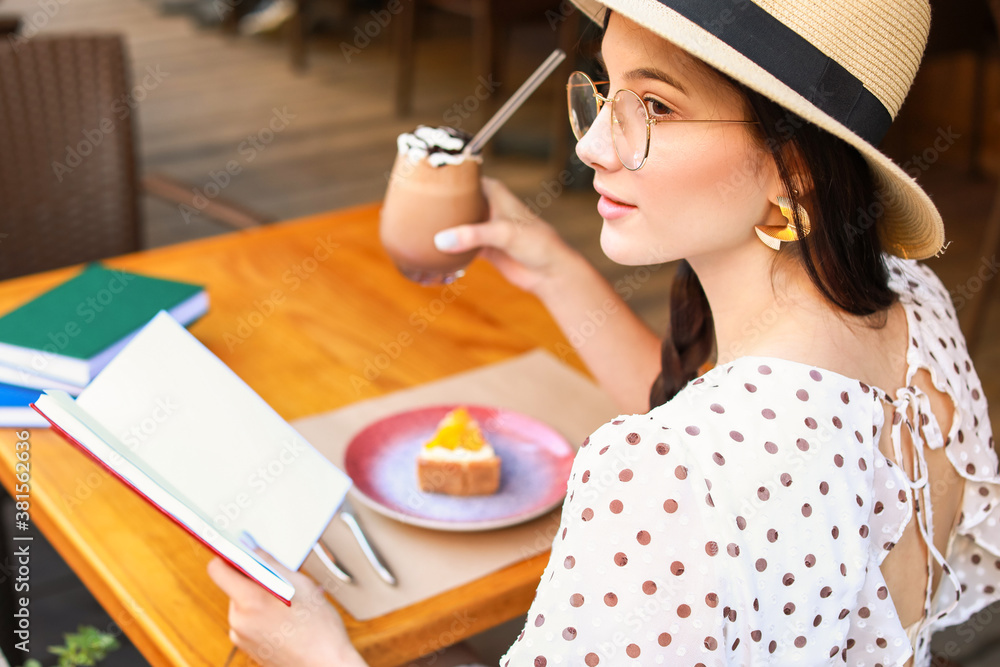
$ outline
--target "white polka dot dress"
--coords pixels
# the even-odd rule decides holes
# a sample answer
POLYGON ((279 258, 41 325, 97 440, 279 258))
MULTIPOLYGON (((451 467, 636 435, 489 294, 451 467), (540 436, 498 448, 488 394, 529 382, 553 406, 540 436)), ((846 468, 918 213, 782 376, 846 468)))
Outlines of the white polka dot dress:
POLYGON ((950 396, 957 408, 950 433, 941 434, 925 394, 911 385, 895 396, 830 371, 776 358, 743 357, 690 382, 674 399, 644 415, 622 416, 600 428, 582 446, 573 465, 560 528, 523 632, 500 662, 500 666, 595 665, 847 665, 868 667, 902 665, 914 654, 916 667, 929 665, 929 636, 934 630, 960 622, 1000 597, 1000 479, 982 387, 969 360, 947 292, 929 270, 915 263, 891 258, 892 284, 907 311, 910 333, 908 382, 921 367, 929 370, 936 388, 950 396), (879 566, 910 521, 917 521, 925 539, 929 537, 930 502, 929 490, 921 479, 922 453, 913 479, 877 448, 882 429, 890 429, 894 445, 905 428, 932 450, 942 447, 967 484, 963 512, 947 554, 930 554, 942 562, 945 573, 911 639, 898 619, 879 566), (883 404, 893 405, 891 424, 886 422, 883 404))

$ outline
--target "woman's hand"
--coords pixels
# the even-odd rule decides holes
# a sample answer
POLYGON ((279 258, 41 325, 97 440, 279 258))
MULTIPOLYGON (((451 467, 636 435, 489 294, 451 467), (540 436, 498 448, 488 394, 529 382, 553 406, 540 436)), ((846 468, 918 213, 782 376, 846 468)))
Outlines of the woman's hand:
POLYGON ((305 575, 290 571, 267 556, 270 566, 294 585, 295 593, 290 607, 285 605, 266 590, 217 557, 208 564, 208 575, 230 598, 228 618, 231 629, 229 635, 233 643, 265 667, 360 667, 366 664, 350 643, 339 614, 327 601, 321 588, 305 575))
POLYGON ((461 252, 482 247, 480 254, 496 266, 510 283, 538 295, 546 284, 564 276, 567 265, 580 257, 559 236, 552 227, 536 216, 501 183, 493 178, 482 178, 484 194, 489 204, 489 218, 486 222, 457 226, 438 233, 435 237, 436 248, 444 252, 461 252))
POLYGON ((629 308, 623 299, 587 261, 560 238, 553 228, 536 216, 504 186, 496 180, 483 178, 483 189, 489 204, 489 218, 486 222, 455 227, 440 232, 435 238, 436 246, 443 251, 460 252, 481 247, 481 254, 495 265, 510 282, 538 296, 593 375, 627 413, 641 413, 648 410, 650 386, 660 368, 660 340, 629 308))

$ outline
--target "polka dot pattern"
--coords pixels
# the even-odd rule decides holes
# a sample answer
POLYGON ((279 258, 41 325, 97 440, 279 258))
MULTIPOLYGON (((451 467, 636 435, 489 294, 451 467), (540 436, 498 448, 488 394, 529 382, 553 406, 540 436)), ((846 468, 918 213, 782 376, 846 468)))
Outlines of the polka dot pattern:
POLYGON ((891 398, 879 389, 827 370, 775 358, 745 357, 714 369, 691 383, 670 402, 644 415, 621 416, 594 433, 576 456, 557 540, 522 634, 504 658, 512 665, 676 665, 680 667, 763 664, 848 664, 866 667, 903 663, 911 648, 878 565, 919 513, 903 468, 883 456, 877 446, 881 432, 906 429, 944 451, 967 482, 962 515, 935 601, 916 645, 914 667, 929 665, 930 633, 955 617, 966 617, 1000 597, 1000 480, 983 392, 962 341, 947 291, 929 270, 913 262, 889 258, 892 281, 907 312, 911 335, 908 359, 912 366, 929 368, 960 409, 949 434, 941 433, 932 414, 917 409, 926 398, 912 387, 891 398), (899 419, 886 418, 885 403, 898 407, 899 419))

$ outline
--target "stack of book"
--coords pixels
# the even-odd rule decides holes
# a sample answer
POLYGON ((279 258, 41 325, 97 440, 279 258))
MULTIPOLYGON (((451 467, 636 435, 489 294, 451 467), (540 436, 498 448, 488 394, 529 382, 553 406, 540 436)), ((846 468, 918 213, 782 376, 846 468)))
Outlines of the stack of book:
POLYGON ((28 427, 49 425, 29 405, 38 398, 42 390, 57 389, 75 396, 112 360, 131 338, 162 309, 183 325, 190 324, 207 311, 209 297, 202 286, 130 273, 92 263, 70 280, 26 303, 0 318, 0 426, 28 427))

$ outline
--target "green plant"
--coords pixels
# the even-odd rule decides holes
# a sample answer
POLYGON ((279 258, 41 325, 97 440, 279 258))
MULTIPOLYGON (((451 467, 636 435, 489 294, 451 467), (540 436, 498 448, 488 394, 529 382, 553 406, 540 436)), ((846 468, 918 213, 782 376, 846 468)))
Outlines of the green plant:
MULTIPOLYGON (((64 633, 65 645, 48 647, 48 651, 58 656, 58 661, 54 667, 74 667, 83 666, 90 667, 96 665, 107 657, 109 653, 119 648, 119 644, 113 635, 102 632, 91 626, 79 626, 76 633, 64 633)), ((42 667, 42 663, 35 659, 29 659, 22 667, 42 667)))

